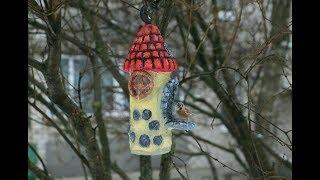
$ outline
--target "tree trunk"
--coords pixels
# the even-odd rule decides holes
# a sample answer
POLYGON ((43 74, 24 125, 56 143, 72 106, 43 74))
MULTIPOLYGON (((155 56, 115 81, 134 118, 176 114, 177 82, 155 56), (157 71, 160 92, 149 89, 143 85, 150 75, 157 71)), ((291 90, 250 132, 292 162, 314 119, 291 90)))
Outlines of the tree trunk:
POLYGON ((101 89, 101 73, 98 68, 95 68, 97 65, 96 61, 98 60, 93 56, 90 57, 90 58, 92 65, 94 81, 93 82, 94 96, 94 100, 92 106, 94 110, 95 114, 95 121, 96 119, 99 134, 99 138, 101 146, 102 152, 103 163, 105 171, 106 180, 110 180, 112 179, 111 168, 111 160, 108 136, 106 127, 103 119, 102 110, 102 105, 101 96, 102 98, 101 89))
POLYGON ((152 180, 152 173, 151 160, 151 156, 146 156, 140 155, 140 176, 139 180, 152 180))
POLYGON ((84 145, 87 154, 90 167, 90 172, 93 179, 100 180, 105 178, 101 162, 101 155, 97 143, 95 139, 93 130, 90 123, 88 119, 82 111, 68 96, 64 90, 63 85, 63 81, 61 77, 60 71, 61 51, 61 41, 60 37, 61 29, 61 9, 55 10, 59 4, 61 2, 52 0, 49 3, 50 11, 54 12, 48 18, 50 25, 52 29, 52 32, 47 32, 48 53, 48 57, 45 62, 46 70, 47 70, 44 74, 45 79, 48 86, 48 95, 53 102, 58 105, 60 109, 64 110, 70 120, 74 123, 76 130, 78 140, 84 145))

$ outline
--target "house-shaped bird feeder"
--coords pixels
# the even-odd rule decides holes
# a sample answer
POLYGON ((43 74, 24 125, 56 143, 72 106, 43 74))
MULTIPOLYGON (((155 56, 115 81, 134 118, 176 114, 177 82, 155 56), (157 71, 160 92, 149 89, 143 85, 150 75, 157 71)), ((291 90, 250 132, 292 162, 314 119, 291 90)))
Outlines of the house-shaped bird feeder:
POLYGON ((156 155, 166 153, 170 151, 172 143, 172 129, 189 130, 195 128, 195 123, 178 120, 173 116, 172 111, 176 89, 177 89, 179 82, 176 76, 173 76, 173 72, 177 70, 178 67, 175 59, 171 56, 166 47, 163 39, 157 26, 152 24, 146 24, 140 27, 132 44, 123 66, 124 71, 129 73, 129 80, 128 84, 130 95, 130 122, 128 134, 129 136, 130 149, 133 154, 144 155, 156 155))

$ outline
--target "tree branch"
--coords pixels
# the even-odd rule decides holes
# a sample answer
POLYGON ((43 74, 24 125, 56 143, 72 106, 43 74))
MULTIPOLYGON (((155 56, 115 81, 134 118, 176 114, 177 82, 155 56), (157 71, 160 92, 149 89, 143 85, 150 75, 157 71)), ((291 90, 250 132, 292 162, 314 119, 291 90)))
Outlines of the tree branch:
POLYGON ((50 174, 48 174, 44 171, 39 168, 30 161, 30 159, 28 159, 28 169, 30 169, 39 179, 44 180, 52 180, 53 178, 48 175, 50 174))
POLYGON ((43 167, 45 175, 46 174, 48 174, 48 171, 41 157, 32 145, 28 142, 28 145, 35 154, 40 161, 43 167))
POLYGON ((69 138, 64 134, 63 130, 61 130, 59 126, 50 118, 38 107, 33 103, 29 101, 27 102, 36 110, 47 120, 51 123, 51 124, 59 133, 63 138, 69 145, 71 148, 83 163, 87 165, 86 166, 90 167, 88 160, 81 154, 73 144, 69 138))
POLYGON ((151 160, 151 156, 148 156, 140 155, 140 175, 139 180, 152 180, 152 173, 151 160))
POLYGON ((170 175, 171 161, 171 153, 172 155, 171 150, 170 152, 165 154, 161 155, 161 160, 160 167, 159 180, 166 180, 170 179, 170 175))
MULTIPOLYGON (((102 103, 101 99, 102 95, 101 88, 101 76, 99 71, 96 71, 99 69, 93 68, 93 81, 94 99, 92 107, 93 107, 95 114, 95 121, 96 119, 99 135, 99 139, 101 144, 102 154, 104 164, 106 179, 112 179, 111 168, 111 163, 110 152, 108 136, 107 132, 102 115, 102 103)), ((96 58, 93 56, 91 56, 90 59, 92 66, 95 67, 97 63, 96 62, 96 58)))

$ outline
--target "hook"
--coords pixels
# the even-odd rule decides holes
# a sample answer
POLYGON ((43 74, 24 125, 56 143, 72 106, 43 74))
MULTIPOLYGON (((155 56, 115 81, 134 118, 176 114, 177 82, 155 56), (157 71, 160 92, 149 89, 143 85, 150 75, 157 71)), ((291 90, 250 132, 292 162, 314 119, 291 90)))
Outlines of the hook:
POLYGON ((150 24, 152 20, 150 16, 150 11, 148 7, 149 6, 143 5, 140 10, 140 16, 143 22, 144 21, 146 24, 150 24))
POLYGON ((150 24, 152 20, 152 15, 155 11, 159 10, 159 7, 158 7, 160 0, 145 0, 143 5, 140 10, 140 16, 141 18, 145 23, 150 24))

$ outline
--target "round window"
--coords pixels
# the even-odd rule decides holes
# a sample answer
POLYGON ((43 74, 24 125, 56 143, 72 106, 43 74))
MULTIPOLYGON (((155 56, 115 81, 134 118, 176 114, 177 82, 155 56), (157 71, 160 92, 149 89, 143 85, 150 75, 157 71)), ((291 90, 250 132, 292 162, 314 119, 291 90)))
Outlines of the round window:
POLYGON ((152 91, 154 85, 152 75, 145 71, 135 71, 131 73, 129 79, 129 89, 130 95, 136 98, 137 99, 142 99, 149 95, 152 91))

